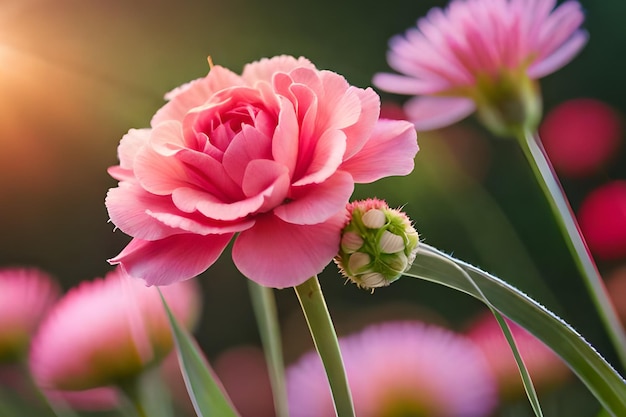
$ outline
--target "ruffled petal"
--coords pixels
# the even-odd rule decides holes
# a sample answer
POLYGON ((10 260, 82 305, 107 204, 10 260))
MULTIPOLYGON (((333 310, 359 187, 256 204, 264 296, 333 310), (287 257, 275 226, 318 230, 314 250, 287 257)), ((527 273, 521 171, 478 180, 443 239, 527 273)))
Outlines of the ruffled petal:
POLYGON ((404 109, 408 119, 413 123, 418 130, 432 130, 447 126, 463 119, 475 111, 475 104, 472 99, 457 97, 435 97, 424 96, 410 99, 405 105, 404 109))
POLYGON ((135 183, 121 182, 119 186, 108 191, 105 202, 110 219, 120 230, 129 235, 145 240, 155 240, 183 232, 182 231, 164 224, 147 213, 148 206, 151 210, 170 213, 177 211, 170 198, 156 195, 147 192, 135 183))
POLYGON ((316 274, 320 273, 338 252, 341 228, 345 225, 347 212, 341 211, 323 223, 312 225, 296 225, 284 222, 277 217, 272 215, 264 216, 258 219, 254 227, 241 233, 235 241, 233 248, 233 259, 236 266, 245 276, 263 286, 278 288, 297 286, 316 274))
POLYGON ((244 218, 253 213, 267 211, 278 205, 286 198, 290 183, 287 169, 282 165, 270 160, 254 160, 249 163, 243 178, 242 190, 247 197, 235 201, 223 200, 202 190, 186 187, 177 188, 172 194, 174 204, 182 211, 190 213, 196 210, 210 219, 224 221, 232 221, 244 218))
POLYGON ((193 108, 202 105, 215 93, 226 88, 243 84, 241 77, 233 72, 221 66, 214 66, 206 77, 194 80, 175 89, 166 95, 166 99, 171 100, 156 112, 151 121, 151 125, 155 126, 167 120, 174 120, 181 121, 186 113, 193 108))
POLYGON ((250 161, 257 159, 272 160, 271 149, 271 139, 261 131, 248 125, 244 125, 240 133, 235 136, 224 154, 222 162, 224 169, 234 182, 238 184, 242 183, 245 171, 250 161))
POLYGON ((296 186, 323 182, 327 179, 335 172, 342 162, 346 147, 346 134, 341 130, 328 130, 321 135, 317 140, 314 147, 306 155, 301 154, 299 159, 303 165, 306 165, 306 171, 304 176, 294 182, 296 186))
POLYGON ((315 66, 307 59, 303 57, 296 58, 291 56, 283 55, 270 58, 264 58, 258 61, 245 65, 241 76, 248 85, 253 85, 259 81, 263 81, 270 82, 275 74, 280 72, 287 73, 296 68, 303 67, 315 70, 315 66))
POLYGON ((358 120, 355 124, 344 129, 343 130, 347 138, 344 158, 349 158, 359 151, 369 138, 379 117, 381 105, 379 96, 370 88, 365 89, 353 88, 352 89, 360 99, 361 105, 361 109, 358 120))
POLYGON ((351 175, 345 172, 339 171, 321 184, 313 184, 306 186, 292 188, 291 202, 281 205, 274 210, 274 214, 285 222, 304 225, 310 225, 320 223, 332 216, 345 207, 354 189, 354 181, 351 175))
POLYGON ((140 148, 148 143, 151 133, 151 129, 130 129, 127 134, 124 135, 121 140, 117 150, 121 168, 126 169, 132 169, 134 165, 134 160, 140 148))
POLYGON ((419 149, 415 127, 409 122, 397 120, 381 119, 377 124, 371 138, 355 156, 342 164, 340 169, 351 174, 356 183, 369 183, 387 176, 410 174, 414 167, 414 158, 419 149))
POLYGON ((120 264, 129 275, 145 280, 147 285, 166 285, 192 278, 209 268, 218 258, 232 237, 232 233, 203 236, 192 234, 175 235, 156 241, 146 241, 135 238, 124 248, 120 254, 108 261, 113 265, 120 264))

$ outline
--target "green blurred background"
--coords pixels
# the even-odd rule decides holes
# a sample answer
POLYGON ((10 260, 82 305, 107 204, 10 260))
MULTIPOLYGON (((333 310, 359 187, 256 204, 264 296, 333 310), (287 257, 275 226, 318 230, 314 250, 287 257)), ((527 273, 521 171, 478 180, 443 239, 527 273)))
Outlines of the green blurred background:
MULTIPOLYGON (((107 175, 106 168, 117 163, 116 150, 120 137, 130 128, 147 126, 153 113, 162 105, 164 92, 208 72, 206 57, 239 73, 244 64, 267 56, 286 54, 306 56, 320 68, 337 71, 358 87, 370 86, 373 73, 388 70, 385 58, 388 38, 407 29, 431 7, 446 5, 446 1, 362 0, 305 2, 281 0, 178 1, 152 0, 4 0, 0 7, 0 266, 35 265, 53 274, 66 289, 81 281, 102 275, 111 268, 105 261, 118 253, 129 239, 110 225, 104 205, 105 193, 117 183, 107 175)), ((451 129, 418 135, 421 148, 413 175, 358 187, 355 196, 385 198, 393 208, 403 205, 425 242, 480 266, 514 284, 563 316, 615 364, 616 360, 523 155, 515 142, 493 138, 471 119, 451 129)), ((626 7, 623 0, 581 1, 587 13, 585 27, 590 33, 590 43, 570 65, 541 81, 546 110, 575 97, 594 97, 625 113, 626 35, 623 23, 626 7)), ((328 266, 320 278, 340 333, 366 322, 391 317, 429 317, 461 330, 481 307, 478 303, 451 290, 407 279, 371 294, 344 283, 333 264, 328 266)), ((234 268, 227 252, 201 279, 205 295, 204 315, 197 336, 210 359, 232 345, 259 343, 245 280, 234 268)), ((284 289, 277 292, 288 360, 310 346, 294 293, 284 289)), ((575 210, 591 189, 612 179, 626 178, 624 146, 617 157, 596 176, 562 181, 575 210)), ((621 261, 600 262, 602 273, 610 273, 621 261)), ((387 103, 400 98, 381 95, 387 103)))

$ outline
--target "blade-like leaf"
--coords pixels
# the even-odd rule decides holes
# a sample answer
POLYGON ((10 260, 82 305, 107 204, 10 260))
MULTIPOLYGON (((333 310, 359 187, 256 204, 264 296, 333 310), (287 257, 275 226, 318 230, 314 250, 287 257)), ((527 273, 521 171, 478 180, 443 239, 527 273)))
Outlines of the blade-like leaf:
POLYGON ((161 293, 162 300, 171 326, 181 370, 188 392, 196 413, 200 417, 239 417, 219 380, 207 363, 194 340, 185 329, 180 326, 171 312, 161 293))
POLYGON ((542 341, 561 357, 607 410, 614 416, 626 416, 626 381, 598 353, 590 344, 568 324, 532 299, 500 279, 471 265, 450 256, 426 244, 421 244, 416 258, 411 268, 405 275, 423 279, 453 288, 466 293, 482 301, 486 298, 488 303, 504 315, 524 328, 542 341), (459 267, 472 278, 473 283, 458 269, 459 267))

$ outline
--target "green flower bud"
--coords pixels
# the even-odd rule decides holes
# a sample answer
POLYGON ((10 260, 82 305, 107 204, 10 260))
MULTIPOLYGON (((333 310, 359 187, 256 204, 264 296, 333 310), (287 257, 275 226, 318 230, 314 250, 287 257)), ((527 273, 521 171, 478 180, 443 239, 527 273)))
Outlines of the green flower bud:
POLYGON ((408 217, 401 211, 389 208, 384 201, 376 199, 369 199, 350 203, 347 208, 350 215, 349 221, 343 229, 339 254, 335 257, 335 261, 343 275, 362 288, 371 289, 386 286, 400 277, 411 265, 415 257, 419 240, 419 236, 408 217))

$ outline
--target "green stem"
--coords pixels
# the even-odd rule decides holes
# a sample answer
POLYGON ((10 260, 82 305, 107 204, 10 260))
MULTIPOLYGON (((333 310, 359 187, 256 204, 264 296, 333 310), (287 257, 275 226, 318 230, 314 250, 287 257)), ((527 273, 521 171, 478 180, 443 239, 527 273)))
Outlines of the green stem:
POLYGON ((119 389, 125 395, 133 409, 138 417, 149 417, 143 405, 142 397, 139 380, 139 377, 133 378, 118 384, 119 389))
POLYGON ((351 395, 335 330, 328 311, 317 276, 314 276, 295 288, 296 293, 307 322, 314 343, 326 371, 334 401, 337 417, 354 417, 355 413, 351 395))
POLYGON ((542 189, 547 199, 568 247, 581 274, 588 291, 615 349, 623 367, 626 368, 626 335, 608 295, 605 285, 579 228, 572 210, 554 170, 545 152, 538 135, 527 131, 520 131, 518 138, 523 150, 542 189))
POLYGON ((258 326, 268 368, 270 382, 272 389, 275 412, 277 417, 288 417, 288 407, 284 373, 284 366, 279 323, 277 311, 273 289, 261 286, 247 279, 252 303, 258 326))

